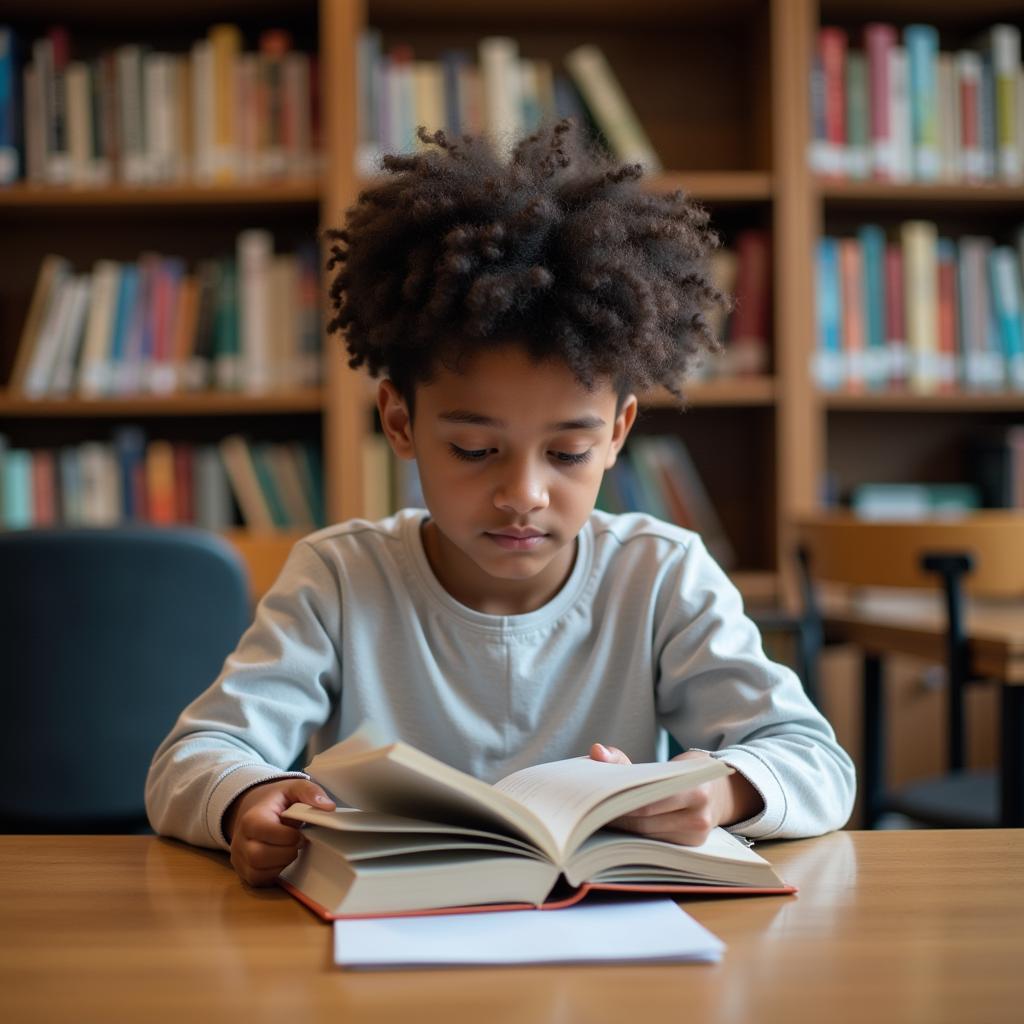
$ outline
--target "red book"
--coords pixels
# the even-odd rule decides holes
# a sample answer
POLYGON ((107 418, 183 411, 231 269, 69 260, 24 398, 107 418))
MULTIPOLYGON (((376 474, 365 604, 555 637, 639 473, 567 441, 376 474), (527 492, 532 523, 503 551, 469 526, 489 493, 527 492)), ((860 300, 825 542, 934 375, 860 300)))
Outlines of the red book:
POLYGON ((956 285, 956 259, 943 258, 940 254, 938 266, 938 345, 938 390, 947 393, 955 391, 957 386, 957 356, 958 352, 957 329, 958 315, 956 285))
POLYGON ((826 143, 823 153, 825 175, 831 177, 846 177, 845 160, 847 138, 846 131, 845 67, 847 44, 847 35, 844 30, 833 27, 821 27, 818 34, 818 46, 824 84, 825 135, 826 143))
POLYGON ((32 506, 32 522, 34 527, 51 526, 58 522, 57 507, 56 462, 53 449, 38 449, 31 452, 32 506))
POLYGON ((175 520, 179 523, 193 523, 195 519, 194 511, 193 452, 191 444, 177 443, 173 445, 174 481, 173 495, 175 506, 175 520))
POLYGON ((767 231, 759 229, 741 231, 737 238, 737 274, 734 311, 730 325, 730 334, 727 349, 727 365, 735 375, 756 375, 768 372, 769 366, 768 338, 771 312, 770 261, 769 238, 767 231))
POLYGON ((842 321, 841 325, 846 389, 855 392, 864 391, 865 373, 864 363, 866 342, 863 259, 861 245, 857 238, 842 238, 839 243, 839 256, 842 321))
POLYGON ((890 51, 897 43, 897 32, 893 25, 875 22, 864 26, 864 45, 867 57, 869 90, 869 111, 871 162, 874 177, 881 179, 892 179, 895 175, 896 151, 891 118, 890 73, 890 51))
POLYGON ((888 351, 889 373, 889 387, 900 389, 906 387, 908 374, 902 249, 900 245, 893 243, 886 245, 885 258, 885 306, 886 346, 888 351))

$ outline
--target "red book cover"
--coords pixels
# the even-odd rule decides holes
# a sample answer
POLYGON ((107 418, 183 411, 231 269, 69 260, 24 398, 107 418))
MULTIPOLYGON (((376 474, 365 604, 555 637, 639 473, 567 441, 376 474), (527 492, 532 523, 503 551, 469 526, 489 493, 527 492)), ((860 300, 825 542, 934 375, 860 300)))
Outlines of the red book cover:
POLYGON ((759 229, 741 231, 737 238, 737 274, 734 311, 730 324, 727 363, 733 373, 740 375, 754 375, 766 373, 769 368, 768 340, 771 311, 770 262, 769 237, 766 231, 759 229))
POLYGON ((894 176, 895 146, 890 115, 891 104, 889 62, 891 48, 897 44, 897 34, 894 26, 883 23, 873 22, 864 27, 864 44, 868 64, 870 140, 872 155, 872 167, 874 178, 889 179, 894 176))
POLYGON ((193 452, 191 444, 177 443, 173 445, 174 483, 173 495, 175 507, 175 520, 179 523, 193 523, 195 519, 194 511, 193 452))
POLYGON ((825 130, 828 156, 826 175, 833 177, 845 177, 846 118, 845 77, 845 65, 847 45, 847 35, 844 30, 834 27, 821 27, 818 36, 818 46, 824 82, 825 130))
POLYGON ((957 384, 956 364, 958 351, 957 332, 958 315, 956 288, 956 259, 945 259, 940 256, 938 267, 938 345, 939 367, 938 390, 947 393, 955 391, 957 384))
POLYGON ((886 344, 889 360, 889 387, 904 388, 907 382, 907 353, 902 249, 899 244, 891 243, 886 246, 885 257, 885 306, 886 344))
POLYGON ((863 260, 860 242, 855 238, 842 238, 839 243, 839 254, 842 320, 841 327, 846 390, 858 392, 863 391, 865 384, 864 359, 866 344, 863 260))
POLYGON ((38 449, 31 452, 32 506, 32 524, 38 527, 55 525, 58 521, 57 504, 56 463, 53 449, 38 449))

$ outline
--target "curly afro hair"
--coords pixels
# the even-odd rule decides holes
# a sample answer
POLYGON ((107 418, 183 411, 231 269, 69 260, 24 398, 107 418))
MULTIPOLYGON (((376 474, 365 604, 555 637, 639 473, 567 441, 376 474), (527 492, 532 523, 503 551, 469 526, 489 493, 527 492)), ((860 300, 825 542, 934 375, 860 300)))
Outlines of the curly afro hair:
POLYGON ((621 395, 661 384, 681 399, 681 382, 705 353, 719 348, 706 315, 715 304, 729 304, 712 284, 708 256, 719 243, 705 209, 679 191, 654 195, 640 186, 641 165, 621 165, 586 143, 574 122, 566 118, 519 141, 507 162, 498 158, 486 136, 463 136, 459 141, 419 128, 418 139, 434 146, 409 155, 384 155, 382 167, 393 175, 364 190, 347 213, 344 228, 325 230, 331 247, 327 270, 338 268, 328 291, 333 311, 327 331, 343 333, 351 367, 366 366, 372 375, 386 373, 411 406, 415 385, 429 381, 438 364, 455 370, 480 349, 516 341, 538 362, 560 358, 586 388, 609 379, 621 395))

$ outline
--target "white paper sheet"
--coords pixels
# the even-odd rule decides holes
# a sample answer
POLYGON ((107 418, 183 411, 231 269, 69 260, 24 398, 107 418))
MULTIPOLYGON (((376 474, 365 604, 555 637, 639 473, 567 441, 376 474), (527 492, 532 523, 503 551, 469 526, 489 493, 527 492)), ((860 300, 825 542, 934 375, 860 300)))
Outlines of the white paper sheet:
POLYGON ((596 899, 558 911, 509 911, 414 917, 335 921, 334 926, 334 960, 345 968, 384 968, 437 966, 599 962, 604 963, 646 962, 659 963, 718 962, 726 946, 669 899, 596 899))

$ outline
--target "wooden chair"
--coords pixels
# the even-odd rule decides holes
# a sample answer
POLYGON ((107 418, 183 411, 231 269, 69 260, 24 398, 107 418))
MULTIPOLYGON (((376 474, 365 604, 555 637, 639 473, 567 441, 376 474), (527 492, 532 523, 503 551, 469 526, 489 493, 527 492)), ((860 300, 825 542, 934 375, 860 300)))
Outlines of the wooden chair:
MULTIPOLYGON (((819 651, 825 640, 828 615, 823 614, 817 584, 828 582, 854 588, 940 589, 943 596, 945 664, 948 676, 947 773, 891 792, 885 788, 883 693, 883 655, 893 649, 883 637, 893 624, 875 611, 856 612, 858 640, 864 651, 864 763, 862 777, 866 827, 874 827, 883 811, 895 811, 925 824, 942 827, 980 827, 1000 825, 1000 794, 994 773, 968 772, 965 767, 964 689, 978 679, 972 670, 970 639, 965 624, 965 597, 1003 601, 1004 611, 1019 600, 1024 618, 1024 514, 992 511, 947 521, 877 522, 860 520, 849 515, 830 515, 797 523, 807 633, 819 651)), ((1003 743, 1024 744, 1023 736, 1009 734, 1004 722, 1003 743)))

